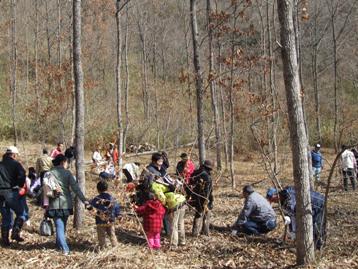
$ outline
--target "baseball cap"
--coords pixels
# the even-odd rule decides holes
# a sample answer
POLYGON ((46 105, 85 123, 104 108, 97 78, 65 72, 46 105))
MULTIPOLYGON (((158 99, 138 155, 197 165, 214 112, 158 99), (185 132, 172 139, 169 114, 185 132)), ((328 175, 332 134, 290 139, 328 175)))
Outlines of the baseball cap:
POLYGON ((9 146, 6 151, 6 153, 17 154, 19 154, 19 152, 17 148, 18 147, 13 146, 9 146))
POLYGON ((277 189, 273 187, 270 187, 267 191, 266 196, 267 198, 271 198, 275 195, 277 194, 277 189))
POLYGON ((315 145, 316 148, 320 148, 321 146, 319 143, 315 145))

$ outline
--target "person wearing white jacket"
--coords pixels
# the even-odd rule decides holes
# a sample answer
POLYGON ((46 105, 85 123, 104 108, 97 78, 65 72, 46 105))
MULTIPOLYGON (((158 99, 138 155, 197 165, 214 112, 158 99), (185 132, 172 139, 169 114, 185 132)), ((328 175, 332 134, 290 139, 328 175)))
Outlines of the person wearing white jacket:
POLYGON ((356 161, 354 154, 351 150, 349 150, 347 146, 343 145, 342 146, 342 150, 343 152, 341 156, 341 163, 343 179, 344 190, 348 192, 348 177, 350 180, 352 185, 352 189, 355 190, 356 186, 356 178, 355 180, 356 175, 355 173, 357 164, 356 161))

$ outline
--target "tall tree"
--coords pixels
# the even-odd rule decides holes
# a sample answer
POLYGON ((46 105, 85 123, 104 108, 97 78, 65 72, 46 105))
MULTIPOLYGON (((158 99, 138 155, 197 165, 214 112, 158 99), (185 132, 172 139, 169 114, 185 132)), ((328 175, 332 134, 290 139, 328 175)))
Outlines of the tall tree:
POLYGON ((190 14, 192 35, 193 49, 193 59, 195 79, 196 90, 197 110, 197 127, 198 137, 199 159, 200 163, 203 163, 205 159, 205 151, 204 128, 204 124, 203 101, 204 94, 203 83, 203 77, 201 64, 199 52, 199 36, 197 22, 197 4, 196 0, 190 0, 190 14))
MULTIPOLYGON (((75 134, 76 154, 77 152, 76 161, 76 178, 83 193, 85 193, 85 181, 84 158, 84 116, 85 108, 84 99, 83 78, 83 74, 81 56, 82 52, 81 51, 81 0, 73 0, 73 65, 75 88, 76 125, 75 134)), ((75 205, 75 210, 74 227, 79 229, 82 224, 83 220, 83 212, 84 208, 77 197, 75 205)))
POLYGON ((210 85, 211 99, 212 107, 214 118, 215 133, 216 143, 216 148, 217 170, 221 170, 222 166, 221 161, 221 152, 222 147, 221 134, 219 125, 219 121, 218 102, 217 103, 218 96, 214 78, 215 74, 214 65, 213 40, 213 28, 212 15, 211 0, 207 0, 207 25, 208 35, 209 57, 209 78, 208 78, 210 85))
POLYGON ((17 51, 16 28, 16 14, 17 0, 11 0, 11 25, 10 23, 11 30, 10 32, 11 36, 10 41, 11 39, 10 56, 11 66, 10 70, 11 74, 10 87, 12 99, 12 115, 13 133, 14 145, 17 145, 18 141, 17 125, 16 120, 16 110, 17 88, 17 51))
POLYGON ((121 179, 123 148, 123 132, 122 115, 121 102, 122 104, 121 81, 121 54, 122 50, 121 29, 121 13, 120 15, 121 7, 121 0, 116 0, 116 34, 117 32, 116 41, 116 85, 117 105, 116 103, 117 108, 118 140, 118 150, 119 156, 118 160, 119 170, 120 175, 119 178, 121 179))
POLYGON ((278 15, 281 29, 281 37, 283 70, 289 119, 289 124, 293 166, 293 171, 296 194, 297 205, 296 210, 297 227, 296 252, 298 265, 305 264, 313 262, 315 257, 314 252, 312 213, 310 194, 309 169, 307 146, 308 145, 307 136, 305 128, 305 121, 302 106, 302 101, 297 54, 295 36, 293 17, 294 0, 277 0, 278 15))

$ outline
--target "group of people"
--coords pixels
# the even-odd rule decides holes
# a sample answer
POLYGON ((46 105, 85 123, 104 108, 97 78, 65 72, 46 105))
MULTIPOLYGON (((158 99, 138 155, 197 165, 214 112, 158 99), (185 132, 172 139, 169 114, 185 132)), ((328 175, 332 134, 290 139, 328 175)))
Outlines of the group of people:
MULTIPOLYGON (((356 188, 356 183, 358 171, 358 151, 355 147, 351 148, 345 145, 342 145, 341 150, 342 152, 340 162, 341 167, 341 171, 343 178, 343 187, 345 191, 348 191, 348 182, 350 180, 353 192, 356 188)), ((321 151, 321 144, 316 144, 314 148, 311 152, 312 168, 313 176, 316 183, 320 183, 320 176, 324 165, 323 157, 321 151)))
POLYGON ((160 248, 160 234, 163 227, 165 232, 170 238, 171 247, 175 248, 186 244, 185 229, 184 222, 186 211, 190 206, 195 212, 192 232, 193 236, 197 236, 201 234, 209 235, 209 230, 210 212, 213 207, 213 200, 211 171, 214 167, 213 163, 208 159, 197 169, 186 153, 181 154, 181 161, 177 164, 175 176, 170 176, 167 171, 170 165, 165 151, 152 154, 151 163, 144 170, 140 178, 137 182, 131 183, 132 188, 128 188, 134 193, 132 197, 133 207, 138 214, 143 217, 143 226, 148 242, 150 248, 156 249, 160 248))
MULTIPOLYGON (((26 193, 38 198, 40 204, 45 210, 45 218, 52 218, 56 228, 56 245, 66 256, 70 251, 66 238, 66 227, 69 216, 73 214, 73 195, 74 193, 95 216, 99 246, 104 247, 108 236, 113 246, 117 245, 114 225, 120 214, 120 206, 113 195, 108 192, 108 177, 100 176, 97 186, 98 195, 90 200, 85 197, 72 173, 67 169, 71 160, 62 153, 62 146, 60 142, 50 155, 48 150, 44 148, 42 156, 37 159, 36 168, 30 168, 27 176, 24 168, 17 159, 19 153, 17 148, 12 146, 7 149, 0 164, 0 208, 2 216, 1 235, 2 246, 10 246, 10 239, 20 242, 24 240, 20 234, 22 226, 30 218, 26 201, 26 193)), ((181 160, 177 165, 175 175, 167 173, 170 166, 167 154, 163 152, 157 152, 152 155, 150 164, 141 170, 141 163, 129 163, 123 166, 123 172, 127 180, 127 191, 131 193, 131 207, 137 214, 143 218, 143 225, 149 248, 158 250, 161 246, 161 234, 163 227, 165 232, 170 238, 171 247, 176 248, 186 244, 184 221, 187 209, 191 208, 194 212, 192 231, 193 236, 210 235, 210 218, 213 207, 213 187, 212 172, 214 165, 212 161, 206 159, 197 169, 187 153, 180 154, 181 160)), ((277 227, 277 217, 271 203, 279 201, 285 214, 285 223, 289 228, 290 235, 294 239, 297 228, 295 216, 296 210, 296 195, 293 187, 288 187, 282 190, 269 189, 265 197, 254 190, 252 186, 248 185, 243 188, 244 206, 236 221, 232 226, 232 235, 240 234, 257 235, 268 233, 277 227)), ((319 248, 323 245, 325 237, 323 226, 324 216, 324 196, 317 192, 311 191, 312 208, 314 227, 315 247, 319 248)), ((349 164, 350 153, 343 152, 341 160, 349 164)), ((109 158, 113 160, 115 156, 113 145, 109 158)), ((93 154, 94 160, 101 161, 93 154)), ((350 170, 344 170, 348 175, 350 170)))

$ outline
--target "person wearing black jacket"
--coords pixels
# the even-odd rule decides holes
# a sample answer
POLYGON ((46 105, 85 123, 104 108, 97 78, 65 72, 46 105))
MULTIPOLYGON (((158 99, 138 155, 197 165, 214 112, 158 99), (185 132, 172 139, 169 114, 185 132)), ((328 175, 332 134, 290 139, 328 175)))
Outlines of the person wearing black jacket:
POLYGON ((24 222, 23 214, 24 210, 23 204, 19 202, 19 190, 24 186, 26 179, 26 172, 22 165, 17 161, 18 149, 12 145, 6 151, 0 164, 0 198, 2 219, 1 228, 1 233, 2 243, 5 247, 10 245, 9 236, 9 231, 11 228, 12 216, 11 209, 15 212, 16 216, 12 230, 11 240, 12 239, 20 242, 24 240, 20 236, 20 232, 24 222))
POLYGON ((198 236, 200 233, 209 236, 210 214, 213 207, 213 202, 212 183, 211 172, 214 166, 213 162, 209 160, 205 160, 198 170, 195 170, 192 176, 192 180, 193 188, 191 192, 191 196, 192 204, 196 211, 194 219, 192 232, 193 236, 198 236))

